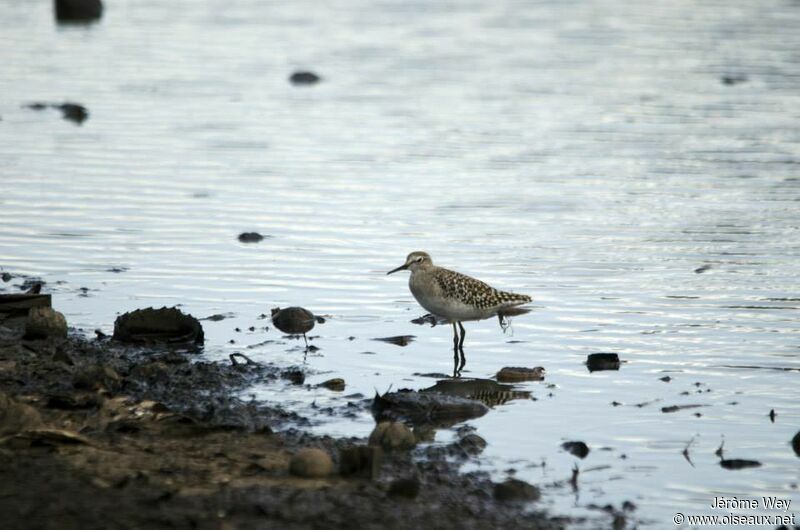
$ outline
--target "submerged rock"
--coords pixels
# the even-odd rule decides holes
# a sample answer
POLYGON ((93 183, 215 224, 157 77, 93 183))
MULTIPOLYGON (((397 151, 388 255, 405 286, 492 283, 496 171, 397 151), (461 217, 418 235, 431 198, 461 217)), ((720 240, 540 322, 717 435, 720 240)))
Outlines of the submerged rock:
POLYGON ((318 75, 312 72, 308 71, 297 71, 292 74, 289 79, 290 82, 295 85, 309 85, 318 83, 322 79, 318 75))
POLYGON ((87 22, 99 19, 102 15, 103 7, 101 0, 55 0, 55 15, 57 20, 61 22, 87 22))
POLYGON ((529 368, 519 367, 503 367, 496 375, 497 381, 505 383, 510 383, 526 381, 539 381, 544 380, 544 368, 542 367, 529 368))
POLYGON ((404 450, 413 448, 416 444, 416 439, 412 431, 404 424, 400 422, 383 421, 378 423, 370 435, 368 444, 371 446, 377 446, 389 451, 396 450, 404 450))
POLYGON ((743 459, 726 459, 722 458, 719 463, 724 469, 733 470, 743 469, 756 467, 760 467, 762 465, 759 461, 743 459))
POLYGON ((456 396, 443 394, 436 392, 419 392, 406 390, 376 395, 372 407, 372 412, 377 421, 403 419, 416 425, 421 424, 427 424, 444 426, 451 425, 470 419, 482 416, 490 409, 479 401, 456 396))
POLYGON ((272 321, 276 328, 285 333, 293 335, 305 334, 313 329, 316 323, 324 323, 323 317, 317 317, 310 311, 301 307, 289 307, 283 309, 274 307, 271 311, 272 321))
POLYGON ((185 314, 176 308, 164 308, 158 309, 151 308, 139 309, 119 316, 115 321, 113 339, 121 342, 134 343, 143 343, 162 342, 176 344, 202 344, 204 340, 204 335, 202 327, 199 321, 191 315, 185 314))
POLYGON ((291 458, 289 468, 291 474, 297 476, 305 478, 320 478, 328 476, 333 472, 333 463, 331 457, 326 451, 316 448, 306 448, 301 450, 291 458))
POLYGON ((800 457, 800 431, 797 432, 793 438, 791 442, 793 450, 798 457, 800 457))
POLYGON ((540 499, 540 492, 538 488, 526 482, 516 479, 511 478, 501 483, 496 484, 494 490, 494 496, 496 500, 505 502, 510 501, 534 501, 540 499))
POLYGON ((617 353, 595 353, 588 355, 586 363, 589 372, 609 370, 619 370, 620 366, 620 360, 617 353))
POLYGON ((67 336, 67 323, 63 314, 48 307, 33 307, 29 311, 25 327, 25 333, 24 338, 29 340, 34 339, 65 339, 67 336))

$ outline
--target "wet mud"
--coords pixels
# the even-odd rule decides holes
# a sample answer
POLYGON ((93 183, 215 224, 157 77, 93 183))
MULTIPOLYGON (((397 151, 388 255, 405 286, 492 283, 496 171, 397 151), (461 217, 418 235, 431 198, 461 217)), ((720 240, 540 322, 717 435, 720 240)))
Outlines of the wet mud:
MULTIPOLYGON (((0 342, 0 511, 8 528, 419 528, 562 528, 567 521, 549 517, 537 509, 538 487, 517 480, 496 484, 484 473, 460 473, 460 464, 483 449, 485 440, 464 428, 455 442, 443 447, 426 444, 426 429, 388 423, 373 445, 365 439, 318 436, 308 433, 309 420, 281 407, 238 398, 239 392, 255 383, 283 385, 286 367, 250 362, 206 362, 172 344, 128 344, 105 337, 89 340, 73 333, 65 339, 23 340, 25 316, 2 315, 0 342)), ((488 407, 476 400, 433 392, 409 392, 383 395, 376 402, 393 404, 383 410, 388 415, 404 397, 408 403, 446 404, 470 414, 444 413, 445 424, 487 413, 488 407)), ((428 419, 440 419, 438 414, 422 407, 428 419)))

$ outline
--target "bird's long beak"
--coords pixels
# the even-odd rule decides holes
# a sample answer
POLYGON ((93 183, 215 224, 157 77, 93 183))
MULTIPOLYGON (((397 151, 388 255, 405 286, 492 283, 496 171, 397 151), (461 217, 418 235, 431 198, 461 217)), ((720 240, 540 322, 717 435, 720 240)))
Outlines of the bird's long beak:
POLYGON ((392 270, 388 272, 387 271, 387 275, 397 272, 401 270, 405 270, 408 268, 409 264, 407 263, 403 265, 392 270))

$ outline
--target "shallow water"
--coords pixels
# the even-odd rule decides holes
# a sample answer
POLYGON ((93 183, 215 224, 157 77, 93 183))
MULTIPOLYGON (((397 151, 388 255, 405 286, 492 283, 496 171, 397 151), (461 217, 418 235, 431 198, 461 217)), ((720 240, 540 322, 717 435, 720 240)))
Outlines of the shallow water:
MULTIPOLYGON (((474 467, 503 476, 507 471, 545 486, 544 503, 558 513, 597 514, 587 506, 635 502, 637 518, 651 527, 672 527, 673 513, 711 513, 713 497, 777 495, 799 505, 798 461, 788 442, 800 426, 798 312, 800 305, 800 31, 800 6, 795 2, 671 2, 659 6, 633 2, 462 2, 339 2, 335 7, 311 2, 110 2, 99 25, 57 28, 48 4, 0 0, 0 266, 6 271, 44 277, 72 326, 111 332, 116 314, 136 307, 180 304, 197 317, 232 312, 232 318, 205 323, 208 359, 242 351, 256 360, 302 365, 301 341, 283 339, 261 315, 274 306, 303 305, 329 318, 312 333, 318 351, 305 360, 312 384, 337 376, 348 382, 347 394, 430 386, 435 380, 412 374, 452 371, 451 330, 408 323, 421 314, 401 274, 385 277, 411 250, 426 249, 438 263, 535 298, 533 313, 517 317, 505 334, 494 320, 467 324, 465 376, 488 377, 504 366, 545 366, 547 380, 523 385, 537 400, 514 401, 471 423, 490 445, 474 467), (21 108, 32 100, 86 104, 91 116, 81 127, 61 119, 57 112, 21 108), (578 494, 565 484, 577 459, 559 449, 566 440, 584 440, 593 451, 581 462, 578 494), (619 371, 589 373, 583 363, 588 353, 616 351, 625 362, 619 371), (759 459, 760 468, 731 471, 720 467, 714 452, 724 438, 726 458, 759 459), (286 77, 298 68, 311 68, 324 78, 316 87, 291 87, 286 77), (404 348, 371 339, 409 333, 417 339, 404 348), (246 230, 270 236, 259 244, 241 244, 235 237, 246 230), (686 404, 705 406, 662 414, 661 407, 686 404), (691 465, 680 453, 691 439, 691 465), (746 80, 725 85, 724 76, 746 80)), ((290 404, 306 415, 342 399, 326 389, 252 388, 256 397, 290 404)), ((318 432, 366 435, 373 425, 371 417, 344 418, 316 415, 318 432)), ((15 291, 18 280, 0 286, 15 291)))

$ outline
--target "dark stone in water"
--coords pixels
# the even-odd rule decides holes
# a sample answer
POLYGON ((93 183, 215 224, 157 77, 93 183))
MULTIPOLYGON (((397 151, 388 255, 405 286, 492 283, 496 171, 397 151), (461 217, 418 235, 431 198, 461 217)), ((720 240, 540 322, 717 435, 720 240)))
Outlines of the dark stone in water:
POLYGON ((55 0, 55 13, 56 19, 60 22, 88 22, 99 19, 102 15, 103 7, 101 0, 55 0))
POLYGON ((347 477, 354 476, 365 478, 373 479, 377 478, 380 468, 382 457, 382 451, 379 447, 369 446, 355 446, 343 449, 340 453, 340 474, 347 477))
POLYGON ((318 83, 321 79, 318 75, 312 72, 308 71, 297 71, 292 74, 289 79, 292 84, 297 85, 309 85, 318 83))
POLYGON ((732 86, 738 84, 748 81, 748 77, 746 75, 738 74, 736 75, 723 75, 719 80, 725 85, 732 86))
POLYGON ((346 387, 345 380, 340 378, 334 378, 325 381, 316 386, 326 388, 333 391, 344 391, 346 387))
POLYGON ((2 279, 2 281, 7 283, 8 282, 13 278, 13 275, 7 272, 3 272, 1 276, 0 274, 0 279, 2 279))
POLYGON ((505 383, 510 383, 528 381, 539 381, 544 380, 544 368, 542 367, 529 368, 521 367, 503 367, 496 375, 497 381, 505 383))
POLYGON ((312 330, 318 321, 317 317, 307 309, 300 307, 290 307, 282 309, 274 307, 271 311, 273 324, 282 332, 292 335, 304 334, 312 330))
POLYGON ((759 461, 743 459, 720 459, 720 466, 726 469, 733 470, 743 469, 748 468, 759 467, 762 465, 759 461))
POLYGON ((391 483, 387 494, 392 497, 399 497, 413 499, 417 497, 420 491, 421 484, 419 479, 416 477, 412 477, 408 478, 403 478, 395 480, 391 483))
POLYGON ((712 265, 708 264, 706 264, 694 270, 695 273, 700 274, 701 274, 711 269, 712 269, 712 265))
POLYGON ((266 237, 256 232, 245 232, 238 235, 238 240, 243 243, 257 243, 261 241, 266 237))
POLYGON ((161 342, 175 344, 202 344, 204 340, 204 335, 202 327, 199 321, 191 315, 185 314, 176 308, 163 307, 159 309, 150 308, 140 309, 119 316, 115 321, 113 339, 121 342, 136 343, 144 343, 161 342))
POLYGON ((408 390, 402 390, 397 392, 387 393, 381 396, 376 394, 372 407, 373 414, 377 421, 388 420, 396 421, 403 419, 415 424, 452 425, 466 420, 483 416, 489 410, 487 406, 480 402, 475 400, 433 392, 419 392, 408 390))
POLYGON ((412 335, 404 335, 400 336, 397 336, 381 338, 377 338, 373 339, 373 340, 391 343, 402 347, 406 346, 412 342, 416 337, 412 335))
POLYGON ((24 107, 34 110, 43 110, 49 107, 61 111, 63 119, 75 122, 80 125, 87 119, 89 115, 88 111, 84 106, 79 104, 66 102, 61 104, 51 104, 39 102, 28 104, 24 107))
POLYGON ((695 404, 690 404, 688 405, 676 405, 664 407, 661 408, 662 413, 673 413, 685 409, 697 408, 702 407, 707 405, 695 404))
POLYGON ((609 370, 619 370, 620 366, 620 360, 618 354, 614 353, 595 353, 588 355, 586 364, 589 372, 609 370))
POLYGON ((565 450, 573 455, 583 459, 589 454, 590 450, 586 443, 579 441, 569 441, 563 443, 561 447, 565 450))
POLYGON ((488 444, 484 438, 474 433, 469 433, 462 437, 456 444, 458 448, 468 455, 478 455, 485 449, 488 444))
POLYGON ((497 483, 494 488, 494 498, 499 501, 505 502, 510 501, 534 501, 540 499, 540 492, 537 487, 520 480, 511 478, 501 483, 497 483))
POLYGON ((793 438, 791 442, 793 450, 798 457, 800 457, 800 431, 798 431, 793 438))

